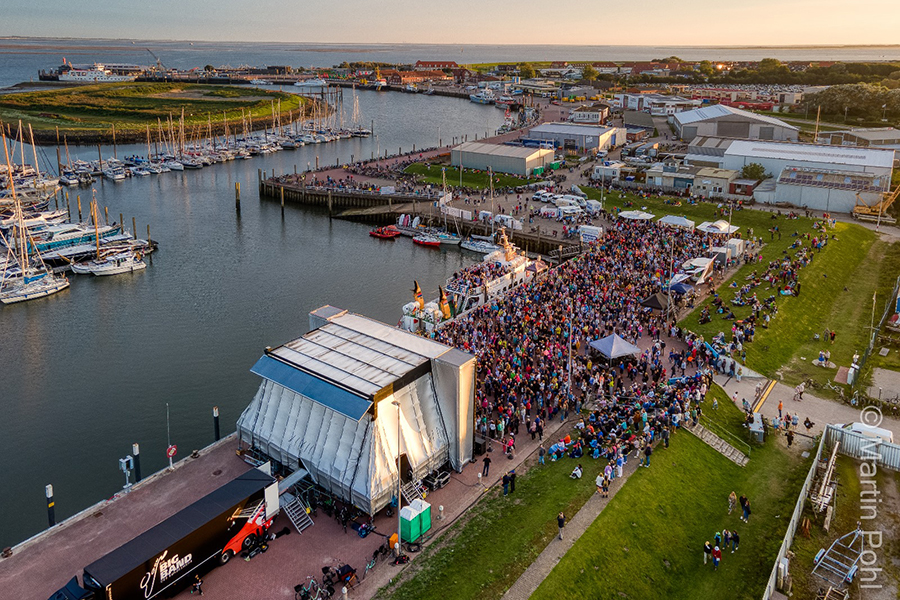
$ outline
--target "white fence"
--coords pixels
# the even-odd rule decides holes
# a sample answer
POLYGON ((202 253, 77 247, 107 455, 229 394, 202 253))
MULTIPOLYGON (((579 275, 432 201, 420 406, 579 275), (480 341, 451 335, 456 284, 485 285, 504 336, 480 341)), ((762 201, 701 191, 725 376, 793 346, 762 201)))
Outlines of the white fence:
POLYGON ((900 445, 882 442, 867 436, 829 424, 824 432, 819 444, 816 455, 801 489, 781 547, 775 561, 771 574, 763 595, 762 600, 769 600, 776 589, 779 564, 791 547, 808 495, 809 490, 824 448, 832 448, 836 442, 840 442, 838 453, 856 459, 870 461, 878 456, 877 462, 881 466, 895 470, 900 470, 900 445))
POLYGON ((900 470, 900 445, 883 442, 879 439, 868 436, 832 425, 828 425, 825 432, 824 439, 829 447, 833 447, 835 442, 840 442, 839 453, 858 460, 869 461, 876 461, 879 466, 894 470, 900 470))

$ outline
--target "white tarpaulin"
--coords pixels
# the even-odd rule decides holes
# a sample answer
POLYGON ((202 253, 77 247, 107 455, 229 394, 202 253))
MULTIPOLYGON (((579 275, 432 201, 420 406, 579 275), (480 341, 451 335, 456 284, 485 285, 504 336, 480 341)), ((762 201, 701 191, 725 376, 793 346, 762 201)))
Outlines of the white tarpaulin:
POLYGON ((395 194, 396 190, 395 186, 382 186, 379 191, 381 195, 395 194))
POLYGON ((442 196, 439 200, 439 205, 443 205, 447 204, 452 201, 452 193, 447 193, 442 196))
POLYGON ((730 226, 727 221, 721 220, 714 222, 705 222, 698 226, 697 229, 704 232, 712 234, 731 234, 737 231, 740 228, 736 226, 730 226))
POLYGON ((619 214, 618 216, 625 219, 632 220, 648 220, 652 219, 656 215, 638 210, 633 211, 625 211, 619 214))
POLYGON ((468 220, 472 220, 472 212, 467 210, 463 210, 455 207, 445 205, 441 205, 440 210, 442 214, 446 214, 453 217, 468 220))

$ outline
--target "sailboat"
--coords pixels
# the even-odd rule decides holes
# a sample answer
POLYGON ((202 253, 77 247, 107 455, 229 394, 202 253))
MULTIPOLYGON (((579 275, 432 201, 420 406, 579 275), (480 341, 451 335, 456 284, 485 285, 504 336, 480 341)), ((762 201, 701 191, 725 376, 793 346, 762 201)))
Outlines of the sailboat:
MULTIPOLYGON (((16 254, 15 259, 21 271, 21 276, 13 279, 6 278, 9 272, 9 263, 0 280, 0 302, 7 304, 16 303, 48 296, 69 287, 69 282, 67 278, 54 275, 43 263, 38 256, 38 264, 32 264, 29 255, 28 236, 23 217, 21 204, 18 199, 12 177, 9 177, 9 186, 15 205, 15 213, 18 223, 14 233, 18 238, 15 250, 16 254)), ((12 172, 7 144, 5 135, 3 135, 4 154, 8 170, 12 172)))
POLYGON ((372 133, 370 129, 365 129, 361 124, 361 115, 359 105, 359 99, 354 88, 353 97, 353 110, 351 119, 353 127, 350 132, 353 137, 369 137, 372 133))
POLYGON ((439 203, 444 216, 444 231, 435 233, 434 235, 439 241, 441 245, 460 245, 461 241, 461 237, 456 234, 450 233, 447 227, 446 211, 444 212, 443 204, 449 196, 452 200, 452 194, 448 194, 447 189, 445 169, 442 169, 443 189, 443 194, 439 203))
POLYGON ((460 243, 460 247, 467 250, 485 255, 495 252, 502 248, 498 245, 493 243, 494 239, 493 202, 493 178, 492 169, 489 168, 491 211, 492 216, 491 223, 491 237, 471 235, 465 240, 460 243))
POLYGON ((111 247, 102 252, 99 233, 99 208, 95 196, 91 203, 91 211, 97 233, 96 240, 96 259, 81 263, 75 263, 71 265, 72 271, 77 274, 92 274, 96 276, 112 275, 146 269, 146 264, 142 259, 142 255, 138 250, 131 248, 111 247))

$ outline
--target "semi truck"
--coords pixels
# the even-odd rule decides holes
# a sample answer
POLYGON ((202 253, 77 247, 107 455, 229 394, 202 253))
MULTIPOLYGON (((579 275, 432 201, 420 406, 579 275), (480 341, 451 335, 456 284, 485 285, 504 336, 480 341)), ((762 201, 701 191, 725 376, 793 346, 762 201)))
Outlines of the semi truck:
POLYGON ((251 548, 263 537, 279 511, 278 484, 273 477, 257 469, 253 469, 222 486, 159 524, 85 567, 80 586, 75 576, 49 600, 147 600, 172 596, 189 585, 195 573, 205 572, 219 564, 225 564, 243 549, 251 548))

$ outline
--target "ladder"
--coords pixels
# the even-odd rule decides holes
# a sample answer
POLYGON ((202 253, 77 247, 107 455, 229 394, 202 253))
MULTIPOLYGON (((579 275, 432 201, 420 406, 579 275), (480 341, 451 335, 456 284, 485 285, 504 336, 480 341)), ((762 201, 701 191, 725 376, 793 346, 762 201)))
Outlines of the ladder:
POLYGON ((421 485, 418 482, 412 481, 401 486, 401 492, 404 499, 408 505, 415 499, 424 500, 424 491, 421 485))
POLYGON ((282 498, 289 501, 282 504, 282 508, 297 531, 298 533, 302 533, 303 530, 315 524, 314 523, 307 511, 307 507, 299 496, 294 496, 286 493, 282 498))

